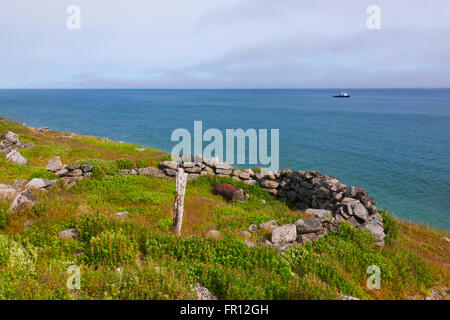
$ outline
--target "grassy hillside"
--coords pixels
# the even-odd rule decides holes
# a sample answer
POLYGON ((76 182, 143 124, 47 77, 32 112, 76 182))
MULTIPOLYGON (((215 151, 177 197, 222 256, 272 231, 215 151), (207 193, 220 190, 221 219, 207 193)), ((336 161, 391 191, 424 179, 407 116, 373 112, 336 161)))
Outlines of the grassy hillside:
MULTIPOLYGON (((19 151, 30 161, 30 166, 12 164, 0 153, 0 183, 11 184, 17 179, 47 178, 58 179, 45 169, 48 160, 59 155, 64 163, 91 162, 94 166, 92 179, 84 179, 71 188, 55 187, 47 192, 34 192, 40 201, 35 207, 20 213, 8 212, 10 201, 0 199, 0 299, 196 299, 193 288, 195 283, 201 283, 220 299, 341 299, 341 294, 367 299, 422 299, 432 294, 444 299, 446 294, 438 294, 449 287, 449 243, 444 239, 448 234, 428 227, 398 220, 383 211, 387 245, 381 249, 374 246, 375 239, 368 233, 358 230, 343 222, 337 232, 306 246, 293 248, 280 255, 275 249, 259 245, 250 249, 236 233, 254 224, 276 219, 281 223, 293 222, 306 214, 271 198, 260 186, 249 186, 231 179, 206 176, 188 182, 181 238, 176 238, 170 232, 175 185, 174 181, 160 178, 117 174, 117 169, 154 166, 169 156, 153 148, 139 153, 139 146, 111 141, 107 139, 77 135, 67 138, 70 133, 52 132, 40 133, 33 129, 0 118, 0 135, 10 130, 18 134, 21 141, 36 143, 34 148, 19 151), (228 203, 210 192, 214 184, 227 182, 243 188, 251 196, 247 202, 228 203), (381 270, 381 290, 371 290, 366 287, 366 268, 377 264, 381 270), (66 286, 68 267, 74 264, 81 268, 81 290, 69 290, 66 286), (77 228, 79 239, 59 239, 58 233, 69 228, 77 228), (217 229, 224 235, 221 239, 205 238, 206 231, 217 229), (128 217, 118 217, 116 212, 129 211, 128 217)), ((268 235, 259 230, 250 240, 254 242, 268 235)))

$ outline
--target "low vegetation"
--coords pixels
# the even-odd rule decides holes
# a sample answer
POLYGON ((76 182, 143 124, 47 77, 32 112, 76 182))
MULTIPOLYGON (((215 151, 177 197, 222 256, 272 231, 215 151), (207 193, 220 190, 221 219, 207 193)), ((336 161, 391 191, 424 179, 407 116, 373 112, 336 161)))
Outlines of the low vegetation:
MULTIPOLYGON (((231 179, 206 176, 188 182, 181 238, 171 234, 172 211, 175 185, 172 180, 150 177, 118 174, 117 170, 153 166, 167 158, 167 154, 154 149, 136 150, 139 146, 111 141, 103 138, 79 136, 65 138, 69 133, 51 132, 39 133, 32 129, 0 118, 0 135, 10 130, 18 134, 22 141, 36 143, 35 147, 20 152, 29 159, 30 166, 15 165, 0 157, 0 183, 11 184, 17 179, 57 178, 53 173, 46 171, 45 166, 50 158, 59 155, 65 164, 93 163, 93 178, 82 180, 71 188, 57 187, 45 192, 34 192, 40 201, 34 208, 18 213, 9 212, 10 201, 0 199, 0 299, 196 299, 194 283, 201 283, 220 299, 341 299, 342 294, 365 299, 401 299, 426 298, 434 288, 449 288, 449 251, 448 234, 430 227, 401 221, 382 210, 387 238, 385 248, 376 248, 372 234, 357 230, 348 223, 342 223, 337 231, 313 243, 290 249, 282 253, 259 244, 250 249, 236 233, 250 226, 275 219, 281 224, 292 222, 306 215, 274 199, 258 186, 249 186, 231 179), (247 202, 229 203, 210 192, 215 184, 224 182, 235 184, 251 196, 247 202), (367 267, 377 265, 381 272, 381 289, 367 288, 367 267), (73 265, 80 267, 80 290, 67 288, 68 267, 73 265), (58 233, 72 227, 78 231, 78 239, 60 239, 58 233), (214 228, 224 235, 219 239, 205 238, 206 233, 214 228), (117 216, 116 212, 128 212, 127 216, 117 216)), ((254 242, 269 235, 260 230, 249 239, 254 242)))

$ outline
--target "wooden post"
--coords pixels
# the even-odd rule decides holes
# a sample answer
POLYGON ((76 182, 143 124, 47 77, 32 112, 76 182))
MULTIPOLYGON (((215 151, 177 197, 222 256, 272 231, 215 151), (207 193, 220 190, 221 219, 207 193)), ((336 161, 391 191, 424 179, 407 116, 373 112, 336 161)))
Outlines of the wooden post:
POLYGON ((186 190, 187 175, 182 168, 179 168, 176 177, 176 182, 175 199, 173 213, 173 225, 172 230, 175 235, 180 236, 181 234, 182 219, 183 217, 185 189, 186 190))

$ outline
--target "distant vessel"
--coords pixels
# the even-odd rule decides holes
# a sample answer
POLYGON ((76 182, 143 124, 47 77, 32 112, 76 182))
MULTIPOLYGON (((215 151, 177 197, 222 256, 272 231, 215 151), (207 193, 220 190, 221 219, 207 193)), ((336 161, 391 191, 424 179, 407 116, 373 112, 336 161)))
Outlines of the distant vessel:
POLYGON ((350 98, 350 94, 346 92, 342 92, 333 96, 335 98, 350 98))

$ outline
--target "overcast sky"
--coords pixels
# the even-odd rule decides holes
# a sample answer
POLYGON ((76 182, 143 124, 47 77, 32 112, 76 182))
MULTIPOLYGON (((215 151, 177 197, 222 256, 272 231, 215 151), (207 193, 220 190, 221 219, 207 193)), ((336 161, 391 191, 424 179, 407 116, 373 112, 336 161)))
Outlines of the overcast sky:
POLYGON ((444 0, 229 0, 33 0, 0 0, 0 88, 308 88, 411 87, 450 87, 450 0, 444 0), (368 30, 366 23, 368 16, 366 10, 369 5, 378 5, 381 9, 381 30, 368 30), (81 30, 69 30, 65 24, 69 16, 66 12, 68 5, 78 5, 81 10, 81 30))

